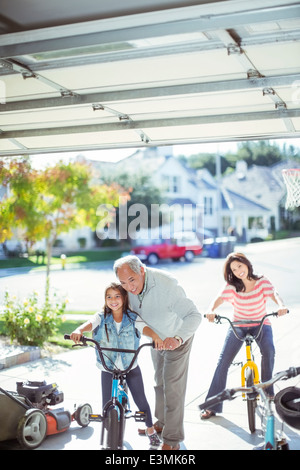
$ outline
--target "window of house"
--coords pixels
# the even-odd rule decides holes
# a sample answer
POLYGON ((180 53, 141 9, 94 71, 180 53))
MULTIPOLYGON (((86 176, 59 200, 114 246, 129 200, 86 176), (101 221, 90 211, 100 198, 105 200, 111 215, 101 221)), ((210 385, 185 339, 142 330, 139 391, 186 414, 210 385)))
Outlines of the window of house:
POLYGON ((223 216, 222 219, 222 233, 227 234, 231 225, 231 220, 230 216, 223 216))
POLYGON ((181 180, 180 176, 170 175, 163 175, 163 187, 164 185, 166 191, 171 193, 180 193, 181 187, 181 180))
POLYGON ((212 215, 213 213, 213 198, 211 197, 204 197, 204 214, 207 215, 212 215))
POLYGON ((259 216, 261 217, 249 217, 248 220, 248 229, 263 229, 264 227, 263 217, 259 216))

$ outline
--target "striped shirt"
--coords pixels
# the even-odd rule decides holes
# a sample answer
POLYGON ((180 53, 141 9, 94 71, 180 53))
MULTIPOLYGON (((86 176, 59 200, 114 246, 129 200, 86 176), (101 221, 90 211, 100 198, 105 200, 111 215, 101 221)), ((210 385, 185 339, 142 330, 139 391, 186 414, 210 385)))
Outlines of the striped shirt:
MULTIPOLYGON (((227 284, 221 293, 220 296, 223 300, 232 303, 234 310, 233 321, 250 320, 256 320, 260 321, 267 312, 266 309, 266 300, 274 294, 274 288, 270 281, 265 277, 263 276, 255 282, 254 288, 249 292, 237 292, 234 286, 227 284)), ((267 324, 271 324, 267 318, 264 323, 267 324)))

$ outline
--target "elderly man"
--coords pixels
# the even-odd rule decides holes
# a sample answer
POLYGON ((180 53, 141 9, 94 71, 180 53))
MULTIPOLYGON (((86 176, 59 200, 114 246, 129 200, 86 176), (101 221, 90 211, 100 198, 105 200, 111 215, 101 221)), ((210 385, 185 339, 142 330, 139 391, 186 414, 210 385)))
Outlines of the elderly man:
POLYGON ((192 301, 186 297, 184 290, 170 274, 164 271, 147 267, 135 256, 127 256, 116 261, 114 265, 114 271, 120 282, 129 295, 129 304, 131 309, 140 315, 143 320, 155 331, 164 342, 164 350, 151 350, 155 373, 155 394, 156 400, 155 415, 158 420, 155 424, 156 431, 162 432, 163 443, 162 450, 175 450, 180 448, 180 443, 184 438, 183 420, 184 416, 184 404, 187 380, 189 357, 194 334, 201 321, 201 315, 192 301))

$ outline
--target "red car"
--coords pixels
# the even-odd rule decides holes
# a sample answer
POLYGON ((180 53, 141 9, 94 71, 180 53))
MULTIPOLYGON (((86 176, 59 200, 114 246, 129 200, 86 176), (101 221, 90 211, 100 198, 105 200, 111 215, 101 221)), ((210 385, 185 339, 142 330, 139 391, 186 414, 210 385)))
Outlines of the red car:
POLYGON ((173 238, 164 240, 160 239, 153 240, 151 239, 142 240, 142 239, 135 240, 135 246, 132 248, 131 253, 139 257, 142 261, 153 265, 157 264, 160 259, 173 259, 175 262, 184 257, 185 260, 191 262, 194 258, 194 256, 199 256, 202 252, 203 248, 199 240, 194 232, 182 232, 175 234, 173 238))

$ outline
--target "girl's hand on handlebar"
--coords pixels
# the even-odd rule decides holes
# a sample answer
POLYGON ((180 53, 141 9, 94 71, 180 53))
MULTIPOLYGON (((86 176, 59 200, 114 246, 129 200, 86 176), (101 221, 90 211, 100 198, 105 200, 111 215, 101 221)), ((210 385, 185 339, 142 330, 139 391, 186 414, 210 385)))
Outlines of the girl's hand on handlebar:
POLYGON ((157 335, 153 335, 153 339, 152 337, 155 347, 155 349, 160 350, 164 349, 164 343, 162 339, 157 335))
POLYGON ((207 313, 205 316, 209 322, 214 322, 216 315, 215 313, 209 312, 211 313, 207 313))
POLYGON ((80 337, 81 339, 82 333, 78 330, 73 330, 75 331, 71 333, 70 338, 74 343, 78 344, 80 341, 80 337))
POLYGON ((153 341, 155 349, 159 349, 158 350, 164 349, 163 346, 163 340, 159 337, 157 333, 154 332, 151 328, 146 325, 143 329, 143 334, 151 338, 153 341))
POLYGON ((288 313, 289 311, 286 307, 282 306, 277 312, 278 317, 281 316, 282 316, 288 313))

